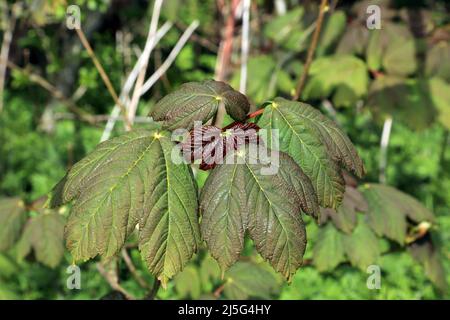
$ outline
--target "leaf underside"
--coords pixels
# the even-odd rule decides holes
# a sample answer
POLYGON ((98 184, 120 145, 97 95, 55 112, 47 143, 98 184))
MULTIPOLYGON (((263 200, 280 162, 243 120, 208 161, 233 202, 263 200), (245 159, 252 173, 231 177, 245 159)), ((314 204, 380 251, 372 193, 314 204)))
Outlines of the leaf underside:
POLYGON ((94 151, 72 167, 64 179, 55 187, 50 204, 54 205, 73 201, 73 206, 66 229, 67 245, 75 260, 85 260, 100 255, 105 258, 110 258, 117 254, 135 228, 139 223, 139 246, 144 260, 150 271, 164 281, 179 272, 197 249, 199 238, 197 193, 191 170, 185 163, 175 164, 171 159, 171 153, 174 145, 170 140, 170 133, 144 130, 136 130, 98 145, 94 151))
MULTIPOLYGON (((254 241, 257 251, 280 273, 289 280, 302 263, 302 259, 306 245, 306 236, 304 224, 301 217, 302 204, 306 207, 309 200, 312 204, 314 198, 306 200, 304 194, 298 193, 298 187, 289 182, 286 173, 282 174, 279 169, 275 174, 265 175, 261 169, 267 167, 259 157, 248 148, 244 151, 241 147, 235 154, 229 155, 227 159, 236 155, 239 160, 230 165, 226 163, 218 166, 212 171, 205 184, 200 197, 200 206, 202 218, 202 234, 212 255, 219 263, 222 269, 226 269, 237 261, 243 247, 244 236, 246 229, 254 241)), ((280 154, 280 162, 279 167, 285 170, 300 170, 294 161, 289 161, 289 156, 280 154)))

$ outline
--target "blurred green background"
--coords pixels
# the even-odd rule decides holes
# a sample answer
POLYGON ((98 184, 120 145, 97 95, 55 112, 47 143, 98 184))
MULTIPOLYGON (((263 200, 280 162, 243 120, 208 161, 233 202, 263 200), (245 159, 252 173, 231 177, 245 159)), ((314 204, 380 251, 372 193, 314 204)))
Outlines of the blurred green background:
MULTIPOLYGON (((414 259, 406 247, 380 237, 381 290, 369 290, 366 285, 367 273, 344 259, 328 267, 320 266, 314 258, 313 249, 321 234, 314 221, 307 221, 308 243, 305 266, 298 271, 290 285, 281 280, 256 254, 251 243, 247 243, 243 260, 231 268, 222 279, 220 270, 204 249, 198 253, 186 269, 157 294, 157 299, 231 299, 235 298, 290 299, 449 299, 445 284, 450 278, 450 138, 450 3, 444 0, 398 1, 330 1, 313 63, 301 98, 335 120, 349 136, 363 158, 367 174, 360 183, 381 181, 416 198, 437 217, 428 232, 438 256, 437 260, 414 259), (380 140, 387 119, 393 119, 385 167, 380 170, 381 159, 380 140), (377 4, 381 9, 381 30, 369 30, 366 25, 369 4, 377 4)), ((4 40, 8 32, 12 35, 9 51, 0 115, 0 198, 22 198, 29 220, 42 212, 35 202, 46 194, 70 167, 98 144, 114 104, 87 52, 83 48, 75 32, 66 28, 65 17, 67 6, 73 4, 80 7, 82 28, 115 88, 119 91, 144 47, 153 7, 153 1, 135 0, 36 0, 8 1, 1 5, 0 38, 4 40), (94 115, 94 123, 85 122, 80 114, 94 115)), ((276 96, 292 97, 303 67, 317 15, 319 1, 277 1, 251 0, 247 94, 255 107, 276 96)), ((173 25, 156 46, 150 58, 147 76, 151 75, 166 59, 181 35, 193 20, 198 20, 200 24, 168 70, 140 100, 137 115, 144 117, 158 99, 185 82, 217 78, 217 58, 220 53, 231 0, 166 0, 162 9, 159 26, 168 21, 173 25)), ((122 297, 98 270, 98 260, 81 264, 81 290, 70 290, 65 286, 72 257, 60 246, 61 256, 49 258, 37 251, 20 253, 16 246, 0 252, 0 299, 93 299, 122 297)), ((123 290, 136 298, 144 297, 154 281, 142 262, 134 241, 130 238, 125 255, 106 265, 108 272, 118 279, 123 290)), ((222 78, 239 89, 241 57, 240 47, 242 24, 238 5, 235 14, 232 52, 222 78)), ((116 135, 124 131, 123 122, 118 121, 112 134, 116 135)), ((200 187, 207 173, 200 171, 197 176, 200 187)), ((145 127, 145 122, 134 125, 145 127)))

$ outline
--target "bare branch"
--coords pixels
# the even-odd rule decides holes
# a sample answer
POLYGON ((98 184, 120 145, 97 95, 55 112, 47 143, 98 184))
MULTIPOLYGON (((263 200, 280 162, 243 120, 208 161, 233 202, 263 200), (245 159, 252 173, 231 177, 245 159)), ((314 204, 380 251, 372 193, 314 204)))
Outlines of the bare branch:
MULTIPOLYGON (((114 101, 120 108, 123 114, 127 117, 127 111, 123 104, 120 102, 116 92, 114 89, 110 80, 99 61, 96 56, 93 50, 85 36, 81 28, 76 28, 77 35, 78 35, 84 47, 87 51, 93 62, 96 68, 100 74, 103 81, 114 101)), ((128 117, 125 121, 127 129, 131 129, 131 124, 128 120, 128 117)))
MULTIPOLYGON (((227 70, 230 63, 233 45, 233 38, 235 22, 235 14, 241 0, 232 0, 229 13, 226 21, 224 33, 223 33, 219 51, 217 59, 215 75, 215 80, 221 81, 225 80, 227 70)), ((221 127, 226 112, 223 104, 220 104, 214 120, 214 126, 221 127)))
MULTIPOLYGON (((122 89, 120 96, 120 100, 124 103, 128 100, 128 95, 132 88, 135 81, 144 62, 144 57, 142 52, 137 62, 128 76, 122 89)), ((111 113, 111 117, 108 121, 100 141, 102 142, 110 138, 110 136, 120 112, 118 105, 115 105, 111 113)), ((152 50, 160 40, 168 31, 172 25, 170 22, 166 22, 158 31, 156 34, 155 40, 153 43, 152 50)))
POLYGON ((312 37, 311 43, 307 53, 307 58, 294 95, 292 100, 297 100, 300 98, 303 88, 305 84, 309 69, 313 59, 315 50, 316 49, 325 13, 328 9, 327 0, 321 0, 321 4, 319 10, 318 18, 317 19, 315 31, 312 37))
POLYGON ((136 268, 133 263, 131 258, 128 253, 126 248, 121 249, 122 258, 123 258, 128 269, 140 286, 145 289, 150 289, 150 287, 147 283, 138 273, 136 268))
POLYGON ((77 106, 74 101, 66 97, 59 89, 42 77, 18 66, 8 60, 7 66, 12 69, 16 70, 22 73, 27 76, 30 81, 37 84, 46 90, 55 98, 59 100, 67 106, 69 110, 78 116, 82 120, 87 122, 91 124, 95 123, 91 115, 77 106))
POLYGON ((241 65, 240 84, 239 91, 245 94, 246 90, 247 76, 247 66, 249 50, 249 30, 250 12, 251 0, 243 0, 243 15, 242 19, 243 21, 242 32, 241 55, 241 65))
MULTIPOLYGON (((10 21, 6 21, 3 39, 0 54, 0 113, 3 108, 3 99, 5 80, 6 74, 7 64, 12 37, 14 32, 16 21, 14 6, 11 10, 10 18, 9 16, 8 20, 10 21)), ((6 2, 1 5, 5 13, 7 12, 7 6, 6 2)))
POLYGON ((159 18, 160 12, 163 0, 156 0, 154 5, 152 17, 149 29, 147 41, 144 49, 143 58, 143 64, 139 72, 134 89, 133 95, 128 107, 129 115, 128 113, 130 123, 133 123, 133 119, 135 115, 141 94, 140 94, 142 86, 144 82, 146 72, 150 55, 153 48, 153 42, 154 44, 159 18))
POLYGON ((177 56, 184 46, 192 34, 199 25, 199 20, 194 20, 185 31, 176 44, 165 61, 163 63, 150 77, 144 84, 141 91, 141 95, 145 94, 156 82, 168 69, 175 60, 177 56))

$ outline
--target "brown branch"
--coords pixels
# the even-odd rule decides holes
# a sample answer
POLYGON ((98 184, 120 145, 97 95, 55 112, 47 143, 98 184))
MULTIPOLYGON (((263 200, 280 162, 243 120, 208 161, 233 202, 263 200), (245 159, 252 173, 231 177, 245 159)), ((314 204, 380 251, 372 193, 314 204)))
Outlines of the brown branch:
POLYGON ((113 290, 115 290, 123 294, 127 300, 135 300, 135 297, 128 292, 127 290, 122 287, 119 283, 117 272, 117 270, 115 270, 115 265, 116 261, 112 260, 107 264, 114 264, 112 268, 104 263, 97 263, 96 265, 99 272, 105 280, 106 280, 113 290))
MULTIPOLYGON (((226 22, 225 27, 224 33, 223 33, 218 55, 216 68, 215 75, 215 80, 220 81, 225 80, 229 65, 231 61, 231 57, 233 46, 233 39, 235 23, 235 14, 238 6, 241 0, 231 0, 230 8, 226 22)), ((215 116, 214 125, 218 127, 221 127, 225 114, 225 109, 223 104, 221 103, 215 116)), ((219 8, 223 5, 222 4, 218 4, 219 8)))
POLYGON ((144 298, 144 300, 153 300, 155 299, 160 287, 161 287, 161 281, 155 278, 153 286, 149 292, 144 298))
POLYGON ((84 47, 87 51, 94 64, 100 75, 103 81, 114 101, 118 105, 122 112, 125 118, 125 125, 127 130, 131 130, 131 124, 129 120, 127 115, 127 111, 125 107, 121 102, 109 78, 104 69, 97 58, 93 50, 83 32, 81 28, 75 28, 77 34, 84 47))
MULTIPOLYGON (((15 27, 16 23, 15 6, 14 4, 11 10, 10 16, 6 22, 6 29, 4 30, 2 44, 0 51, 0 113, 3 108, 4 89, 6 74, 7 64, 10 48, 15 27)), ((5 10, 5 16, 7 16, 7 5, 6 3, 1 6, 4 6, 3 10, 5 10)))
POLYGON ((307 57, 301 76, 297 85, 295 93, 292 100, 297 100, 300 98, 304 85, 305 85, 310 66, 312 62, 319 38, 320 33, 325 13, 328 9, 327 0, 321 0, 319 12, 316 24, 316 28, 314 33, 312 39, 310 46, 307 53, 307 57))
POLYGON ((9 68, 20 72, 27 76, 30 81, 37 84, 49 92, 52 96, 66 105, 71 112, 72 112, 82 120, 87 122, 91 124, 95 124, 95 121, 92 116, 85 111, 81 109, 70 99, 65 96, 63 92, 50 83, 44 78, 38 75, 16 65, 10 61, 7 61, 7 65, 9 68))
POLYGON ((125 247, 121 250, 122 258, 123 258, 128 269, 132 275, 141 287, 145 289, 150 289, 150 288, 146 281, 138 274, 137 270, 132 261, 132 260, 127 251, 125 247))

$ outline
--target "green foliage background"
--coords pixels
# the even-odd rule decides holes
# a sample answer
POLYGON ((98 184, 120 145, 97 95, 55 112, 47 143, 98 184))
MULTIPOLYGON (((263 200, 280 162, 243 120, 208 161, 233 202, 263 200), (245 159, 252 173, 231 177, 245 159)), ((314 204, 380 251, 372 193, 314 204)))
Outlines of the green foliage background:
MULTIPOLYGON (((378 182, 379 144, 383 122, 389 116, 394 119, 388 154, 387 183, 415 197, 436 215, 432 232, 439 235, 440 249, 447 283, 450 279, 450 156, 448 132, 450 128, 450 19, 448 2, 423 0, 415 2, 394 1, 388 6, 388 1, 341 1, 326 20, 302 99, 319 108, 338 123, 350 137, 364 161, 367 173, 362 182, 378 182), (377 2, 382 8, 382 24, 386 26, 378 36, 369 35, 364 23, 368 2, 377 2), (423 21, 410 20, 411 13, 422 9, 423 21), (334 108, 326 108, 330 101, 334 108)), ((243 259, 221 278, 221 273, 214 261, 202 250, 181 274, 157 295, 161 299, 197 298, 356 299, 449 299, 449 294, 433 285, 420 265, 404 250, 382 239, 384 249, 379 264, 382 271, 382 290, 368 290, 366 286, 367 274, 345 262, 332 271, 320 272, 312 263, 302 267, 289 285, 276 276, 247 243, 243 259)), ((67 107, 29 79, 25 73, 13 69, 8 74, 4 97, 4 107, 0 114, 0 197, 18 197, 29 203, 45 195, 73 164, 96 146, 103 131, 103 123, 95 126, 72 119, 57 119, 57 115, 68 113, 67 107)), ((26 0, 20 12, 9 59, 28 70, 41 75, 70 97, 79 86, 87 89, 77 102, 79 108, 91 114, 109 114, 113 103, 88 55, 82 50, 75 33, 64 28, 64 14, 68 1, 42 1, 26 0)), ((252 11, 251 47, 248 65, 248 96, 256 106, 276 96, 290 97, 302 70, 311 34, 310 26, 317 14, 315 5, 300 5, 290 0, 286 15, 277 16, 272 1, 253 1, 257 9, 252 11)), ((189 41, 166 74, 140 102, 138 113, 144 116, 160 98, 184 82, 213 78, 221 27, 215 1, 171 0, 164 5, 161 21, 171 20, 175 25, 157 46, 148 74, 166 57, 187 25, 196 18, 201 22, 196 34, 211 43, 206 47, 197 41, 189 41)), ((82 264, 82 290, 66 289, 67 268, 73 260, 67 251, 58 266, 50 268, 38 261, 33 253, 17 260, 17 251, 0 252, 0 299, 98 299, 110 293, 112 288, 99 273, 95 261, 82 264)), ((80 5, 84 24, 99 23, 89 35, 95 51, 116 88, 120 88, 126 74, 137 60, 134 53, 128 60, 117 46, 117 30, 133 36, 131 43, 143 48, 153 5, 134 1, 124 6, 115 1, 76 0, 69 3, 80 5)), ((139 286, 122 259, 117 266, 122 286, 136 297, 143 297, 149 289, 139 286)), ((134 247, 129 252, 138 273, 150 287, 154 281, 134 247)), ((307 220, 308 243, 305 259, 312 259, 318 232, 317 224, 307 220)), ((230 82, 236 89, 239 85, 239 50, 235 49, 229 76, 230 82)), ((205 172, 196 176, 200 187, 204 181, 205 172)), ((124 131, 122 124, 117 124, 114 134, 124 131)), ((32 209, 27 214, 32 217, 40 214, 32 209)))

